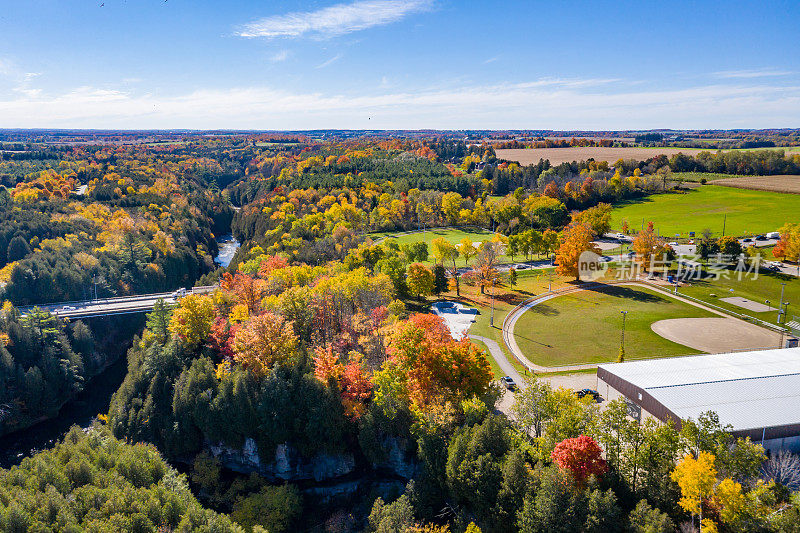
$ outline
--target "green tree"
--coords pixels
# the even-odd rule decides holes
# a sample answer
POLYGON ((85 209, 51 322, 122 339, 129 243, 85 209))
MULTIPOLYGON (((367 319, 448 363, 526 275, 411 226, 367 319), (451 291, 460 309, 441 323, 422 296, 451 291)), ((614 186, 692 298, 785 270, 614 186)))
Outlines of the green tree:
POLYGON ((254 526, 258 525, 262 526, 271 533, 281 533, 294 530, 293 525, 302 513, 302 502, 298 489, 293 485, 288 484, 280 486, 266 486, 256 493, 250 495, 236 502, 231 513, 231 518, 235 521, 251 531, 254 526))

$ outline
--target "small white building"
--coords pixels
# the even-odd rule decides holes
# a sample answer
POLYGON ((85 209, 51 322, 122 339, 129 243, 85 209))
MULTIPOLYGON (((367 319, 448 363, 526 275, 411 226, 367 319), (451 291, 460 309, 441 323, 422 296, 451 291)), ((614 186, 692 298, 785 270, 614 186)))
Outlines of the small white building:
POLYGON ((722 426, 731 425, 733 435, 750 438, 770 450, 785 449, 800 452, 800 347, 768 350, 658 359, 599 365, 597 373, 598 390, 607 400, 625 397, 631 416, 641 420, 647 417, 654 417, 662 421, 674 420, 678 428, 684 419, 697 419, 700 414, 710 411, 717 412, 722 426))

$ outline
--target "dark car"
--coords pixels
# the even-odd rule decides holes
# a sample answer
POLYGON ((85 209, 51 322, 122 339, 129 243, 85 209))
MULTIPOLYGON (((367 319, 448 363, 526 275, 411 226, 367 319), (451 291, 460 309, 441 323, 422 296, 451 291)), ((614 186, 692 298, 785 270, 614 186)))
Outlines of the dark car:
POLYGON ((500 381, 508 390, 512 391, 516 390, 517 386, 514 380, 509 376, 504 376, 500 381))
POLYGON ((756 242, 757 241, 766 241, 768 240, 766 236, 764 235, 759 235, 755 237, 756 242))
POLYGON ((598 391, 592 389, 584 389, 573 392, 579 398, 583 398, 586 396, 591 396, 595 401, 599 401, 600 395, 598 391))

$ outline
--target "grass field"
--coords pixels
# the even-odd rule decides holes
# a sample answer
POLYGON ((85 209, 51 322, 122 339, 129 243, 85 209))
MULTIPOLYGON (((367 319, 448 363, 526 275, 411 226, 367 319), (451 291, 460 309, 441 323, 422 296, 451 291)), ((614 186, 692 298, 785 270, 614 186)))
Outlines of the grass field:
POLYGON ((672 175, 675 180, 680 179, 686 182, 692 182, 699 183, 703 178, 708 182, 719 180, 732 178, 734 179, 743 177, 742 176, 731 174, 700 172, 677 172, 672 174, 672 175))
POLYGON ((663 338, 651 330, 650 325, 659 320, 678 318, 695 318, 716 316, 709 312, 641 288, 627 287, 607 287, 603 291, 589 290, 556 297, 534 307, 519 318, 515 328, 515 336, 520 349, 532 362, 546 366, 615 361, 619 351, 622 321, 621 310, 627 310, 625 337, 626 359, 635 359, 700 353, 695 350, 663 338))
POLYGON ((788 222, 796 221, 800 206, 800 196, 773 192, 738 189, 729 187, 703 186, 683 193, 658 194, 642 199, 617 204, 612 213, 612 230, 619 230, 623 219, 627 219, 631 229, 637 230, 649 221, 653 221, 658 234, 671 237, 677 234, 685 235, 693 231, 698 234, 708 227, 717 236, 721 235, 724 223, 726 235, 748 235, 775 231, 788 222))
MULTIPOLYGON (((467 236, 473 243, 479 243, 489 240, 493 237, 494 233, 488 230, 477 228, 434 228, 422 232, 406 233, 390 232, 372 233, 368 236, 375 241, 382 241, 384 239, 391 239, 399 244, 422 242, 426 242, 429 246, 433 239, 441 237, 450 242, 457 245, 467 236)), ((457 266, 464 266, 464 259, 461 258, 457 259, 457 266)), ((500 260, 505 262, 511 259, 503 255, 500 260)), ((429 256, 428 264, 433 262, 433 257, 429 256)))

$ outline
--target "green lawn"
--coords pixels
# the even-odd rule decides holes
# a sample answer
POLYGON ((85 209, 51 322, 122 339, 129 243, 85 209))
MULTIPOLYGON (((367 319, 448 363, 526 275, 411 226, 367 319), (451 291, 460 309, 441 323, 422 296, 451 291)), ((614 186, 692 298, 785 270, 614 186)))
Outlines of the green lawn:
POLYGON ((678 318, 711 317, 716 316, 706 311, 645 289, 629 287, 607 287, 601 291, 589 290, 559 296, 536 306, 522 315, 515 326, 515 337, 520 348, 531 362, 546 366, 557 366, 573 364, 610 362, 616 360, 619 352, 622 320, 621 310, 627 310, 625 338, 626 360, 700 353, 695 350, 662 338, 651 330, 651 324, 659 320, 678 318))
POLYGON ((708 185, 682 193, 655 194, 648 197, 617 204, 612 212, 612 230, 619 230, 623 219, 627 220, 632 230, 637 230, 651 220, 659 234, 670 238, 677 234, 684 236, 693 231, 698 235, 707 227, 717 236, 721 235, 725 223, 725 235, 748 235, 776 231, 786 223, 798 220, 800 209, 800 195, 710 186, 708 185))
MULTIPOLYGON (((411 233, 389 232, 370 233, 369 237, 376 241, 383 239, 391 239, 399 244, 422 242, 426 242, 430 246, 431 241, 436 238, 442 237, 449 242, 458 245, 463 238, 467 237, 474 243, 479 243, 489 240, 493 237, 494 233, 488 230, 477 228, 433 228, 423 232, 411 233)), ((464 266, 464 261, 462 257, 457 260, 457 266, 464 266)), ((500 261, 505 262, 510 261, 510 257, 502 256, 500 261)), ((430 256, 428 263, 431 263, 433 258, 430 256)), ((472 258, 470 265, 474 259, 472 258)))

